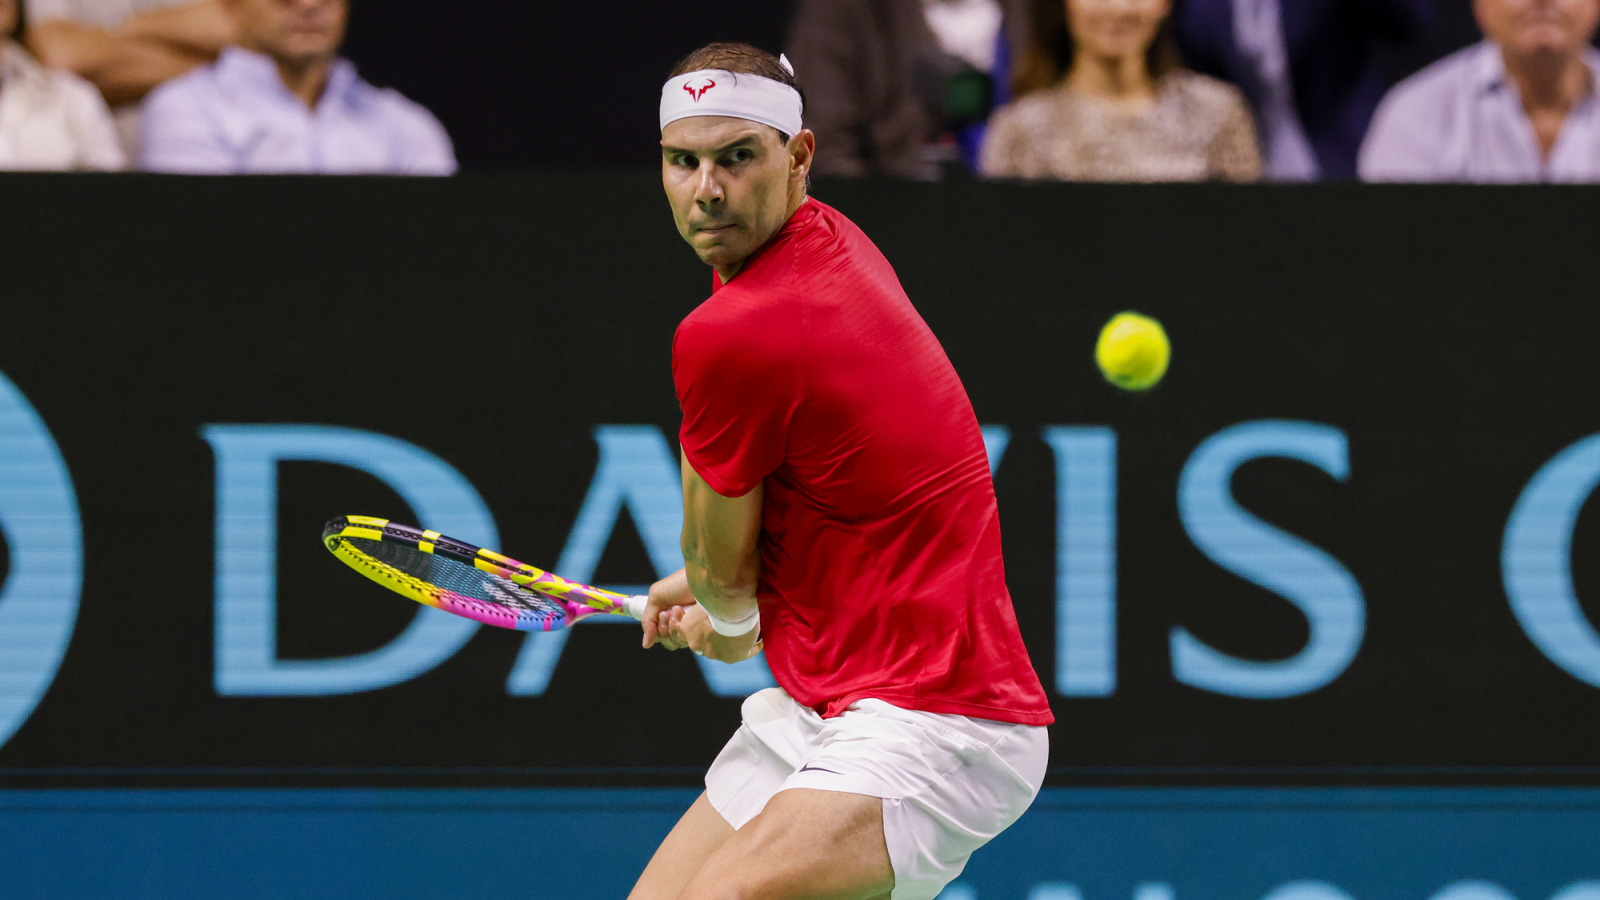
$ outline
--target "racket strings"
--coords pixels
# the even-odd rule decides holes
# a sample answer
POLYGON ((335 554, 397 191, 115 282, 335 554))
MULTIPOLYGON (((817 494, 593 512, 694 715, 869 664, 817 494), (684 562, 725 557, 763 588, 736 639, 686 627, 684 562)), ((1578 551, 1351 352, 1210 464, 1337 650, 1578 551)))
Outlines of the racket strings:
POLYGON ((395 541, 380 541, 346 536, 343 541, 352 549, 378 566, 415 580, 430 589, 443 606, 464 605, 477 607, 480 612, 503 616, 525 623, 553 623, 567 618, 567 609, 557 601, 522 589, 511 580, 449 557, 423 551, 418 547, 395 541))

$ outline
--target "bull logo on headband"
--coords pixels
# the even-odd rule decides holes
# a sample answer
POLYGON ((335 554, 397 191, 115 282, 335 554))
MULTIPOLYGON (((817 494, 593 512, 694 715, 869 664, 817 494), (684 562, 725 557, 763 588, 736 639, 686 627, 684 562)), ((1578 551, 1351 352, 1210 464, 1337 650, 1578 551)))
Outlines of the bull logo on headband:
POLYGON ((683 85, 683 90, 689 93, 696 104, 708 91, 716 86, 716 82, 708 78, 704 78, 688 82, 683 85))

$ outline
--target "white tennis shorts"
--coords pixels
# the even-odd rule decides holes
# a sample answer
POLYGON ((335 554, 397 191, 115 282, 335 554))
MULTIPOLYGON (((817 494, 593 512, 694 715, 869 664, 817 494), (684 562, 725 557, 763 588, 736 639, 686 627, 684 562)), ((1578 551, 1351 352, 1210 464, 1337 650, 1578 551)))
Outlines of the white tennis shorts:
POLYGON ((742 708, 743 724, 707 771, 707 801, 737 830, 759 814, 772 796, 784 789, 807 788, 882 797, 885 836, 895 878, 892 900, 931 900, 962 871, 970 854, 1018 819, 1039 791, 1047 765, 1048 739, 1046 728, 902 709, 875 698, 858 701, 837 717, 824 719, 777 687, 747 697, 742 708))

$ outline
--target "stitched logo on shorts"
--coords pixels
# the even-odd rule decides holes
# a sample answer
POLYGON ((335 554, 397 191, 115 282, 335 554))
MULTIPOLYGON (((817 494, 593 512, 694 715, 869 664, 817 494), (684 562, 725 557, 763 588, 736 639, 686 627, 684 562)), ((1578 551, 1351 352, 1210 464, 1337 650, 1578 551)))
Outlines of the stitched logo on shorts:
POLYGON ((832 774, 843 774, 833 770, 812 766, 808 764, 801 767, 798 771, 802 772, 807 771, 820 771, 832 774))

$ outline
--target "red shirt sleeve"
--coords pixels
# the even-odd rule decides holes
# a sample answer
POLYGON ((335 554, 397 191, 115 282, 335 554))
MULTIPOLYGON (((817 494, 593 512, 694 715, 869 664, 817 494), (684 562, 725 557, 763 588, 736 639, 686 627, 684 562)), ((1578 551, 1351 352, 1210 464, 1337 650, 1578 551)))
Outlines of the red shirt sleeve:
POLYGON ((673 351, 674 382, 683 418, 679 441, 691 466, 721 496, 743 496, 781 465, 785 457, 791 422, 802 401, 804 388, 803 337, 794 306, 764 291, 749 297, 732 286, 721 290, 682 322, 675 335, 673 351))

